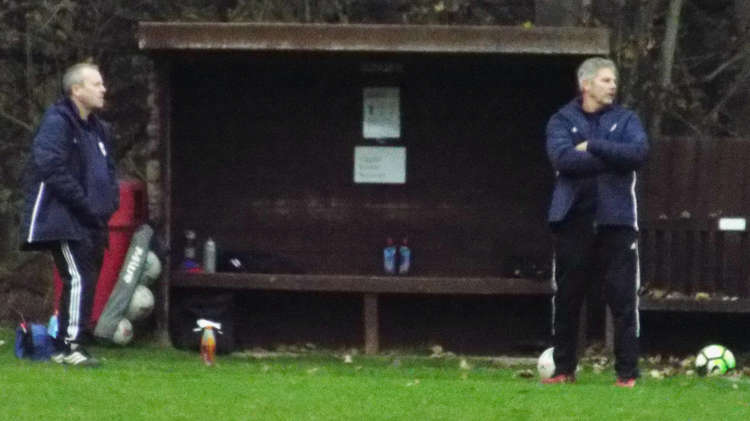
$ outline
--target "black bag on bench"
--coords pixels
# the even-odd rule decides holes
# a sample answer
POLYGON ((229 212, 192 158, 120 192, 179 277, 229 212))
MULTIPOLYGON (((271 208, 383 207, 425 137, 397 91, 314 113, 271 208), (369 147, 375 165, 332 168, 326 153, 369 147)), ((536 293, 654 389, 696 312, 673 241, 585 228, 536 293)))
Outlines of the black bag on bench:
POLYGON ((203 291, 197 290, 185 290, 172 294, 170 306, 170 319, 169 332, 172 343, 176 348, 196 351, 200 349, 201 332, 194 331, 198 319, 206 319, 221 324, 221 333, 216 333, 216 354, 224 354, 231 353, 235 348, 233 319, 234 307, 234 295, 229 292, 203 291))

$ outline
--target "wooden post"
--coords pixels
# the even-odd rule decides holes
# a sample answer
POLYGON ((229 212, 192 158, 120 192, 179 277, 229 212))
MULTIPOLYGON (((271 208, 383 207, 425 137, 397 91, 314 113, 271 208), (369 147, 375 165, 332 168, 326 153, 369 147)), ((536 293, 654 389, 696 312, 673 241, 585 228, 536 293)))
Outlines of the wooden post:
POLYGON ((364 320, 365 352, 368 355, 378 354, 379 346, 379 326, 378 303, 378 294, 372 293, 365 293, 363 297, 363 316, 364 320))
POLYGON ((611 310, 608 304, 605 310, 605 351, 610 354, 614 352, 614 322, 611 310))
MULTIPOLYGON (((172 107, 171 94, 171 66, 168 60, 160 59, 155 62, 156 74, 151 87, 155 90, 154 95, 155 106, 159 109, 150 115, 150 123, 158 125, 158 134, 156 139, 152 139, 153 143, 158 144, 158 150, 162 152, 160 157, 163 163, 158 181, 161 183, 162 193, 160 201, 156 206, 163 211, 158 215, 151 215, 151 219, 156 222, 155 235, 162 237, 166 244, 171 245, 172 241, 170 228, 173 221, 171 208, 172 198, 172 189, 171 117, 172 107)), ((167 347, 172 345, 169 335, 170 275, 172 264, 170 254, 168 252, 166 258, 162 265, 164 273, 160 278, 161 281, 158 286, 156 313, 156 336, 158 343, 167 347)), ((153 213, 153 207, 149 198, 149 210, 153 213)), ((149 197, 156 197, 151 191, 149 197)))
POLYGON ((584 299, 580 309, 579 317, 579 321, 577 343, 577 355, 579 359, 584 356, 587 343, 587 331, 588 309, 588 299, 584 299))

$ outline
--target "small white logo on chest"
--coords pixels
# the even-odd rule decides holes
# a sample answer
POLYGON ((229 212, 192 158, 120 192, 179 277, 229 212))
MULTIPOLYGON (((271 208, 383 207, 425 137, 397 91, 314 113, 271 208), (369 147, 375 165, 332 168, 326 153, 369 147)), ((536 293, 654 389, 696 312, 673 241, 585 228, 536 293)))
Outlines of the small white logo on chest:
POLYGON ((107 156, 107 153, 103 143, 100 141, 99 140, 98 145, 100 150, 103 156, 107 156))
POLYGON ((617 128, 617 123, 615 123, 610 129, 609 131, 612 132, 617 128))
POLYGON ((572 127, 571 132, 573 133, 577 133, 578 131, 577 127, 573 126, 575 127, 572 127))

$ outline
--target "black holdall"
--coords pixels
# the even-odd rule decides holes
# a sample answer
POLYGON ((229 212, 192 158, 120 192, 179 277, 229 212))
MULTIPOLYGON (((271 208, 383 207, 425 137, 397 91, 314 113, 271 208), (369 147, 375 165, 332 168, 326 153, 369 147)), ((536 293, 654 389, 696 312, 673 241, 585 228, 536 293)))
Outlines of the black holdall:
POLYGON ((216 354, 230 354, 235 348, 233 316, 234 310, 234 294, 230 292, 202 291, 190 289, 174 293, 171 298, 169 332, 173 346, 180 349, 200 351, 201 331, 195 331, 199 318, 222 324, 221 333, 216 333, 216 354))

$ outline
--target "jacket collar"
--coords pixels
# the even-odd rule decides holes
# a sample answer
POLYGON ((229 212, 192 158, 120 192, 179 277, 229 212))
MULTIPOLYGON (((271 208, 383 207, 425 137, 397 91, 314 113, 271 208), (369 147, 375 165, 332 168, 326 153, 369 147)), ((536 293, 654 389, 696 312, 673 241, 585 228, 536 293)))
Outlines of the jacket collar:
POLYGON ((88 119, 85 120, 81 118, 79 111, 76 104, 68 97, 62 97, 57 102, 61 107, 65 114, 77 124, 85 127, 94 122, 96 117, 93 113, 89 115, 88 119))
POLYGON ((578 96, 565 105, 561 111, 565 115, 569 118, 574 119, 578 119, 582 117, 593 116, 601 116, 617 108, 614 104, 603 107, 595 113, 588 113, 582 109, 582 97, 578 96))

